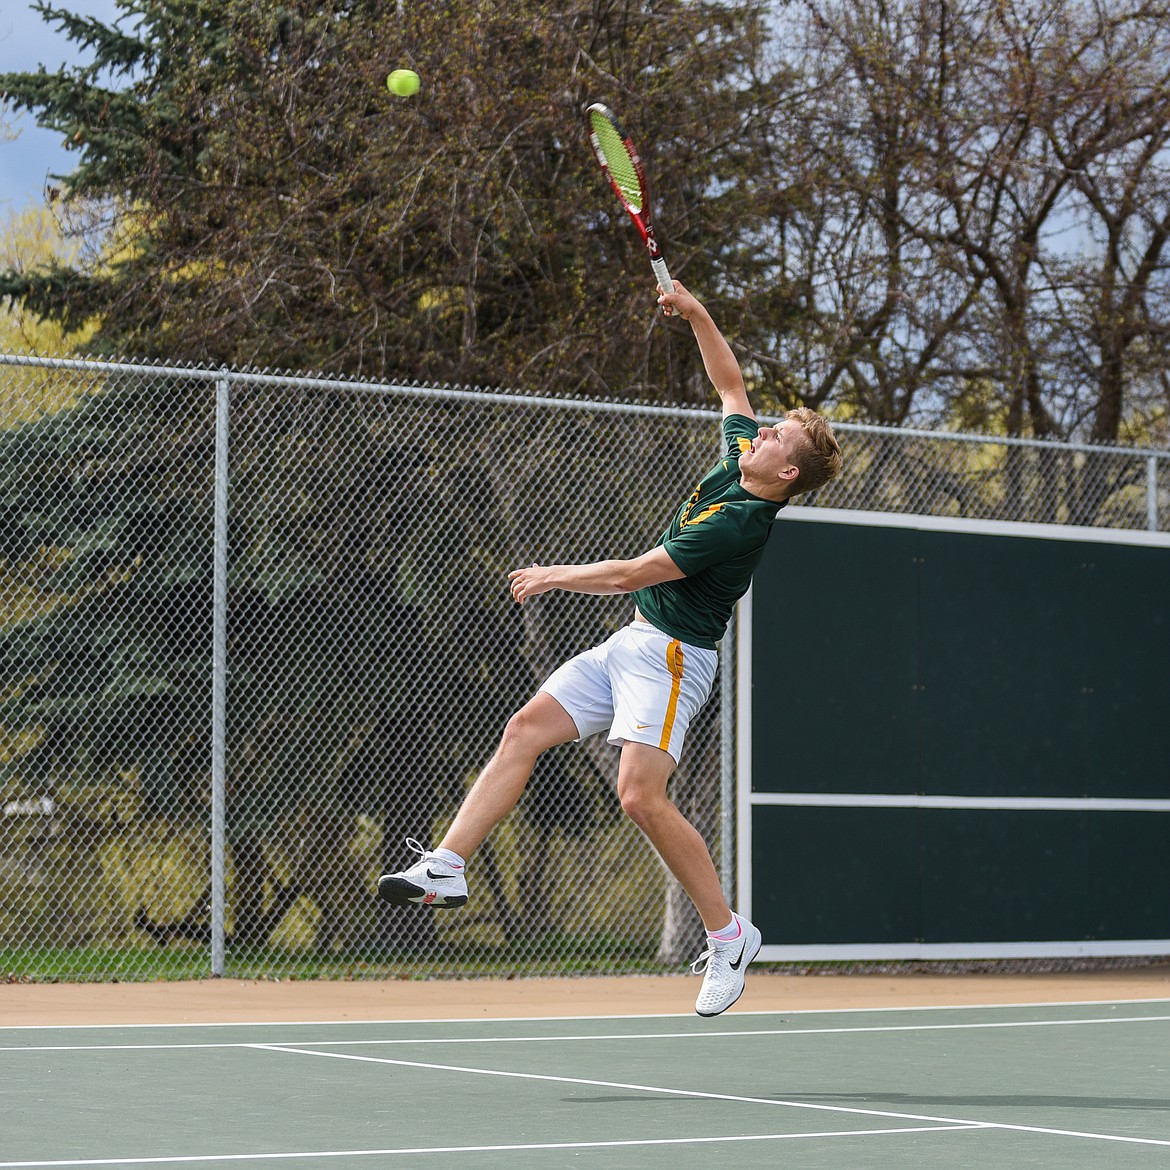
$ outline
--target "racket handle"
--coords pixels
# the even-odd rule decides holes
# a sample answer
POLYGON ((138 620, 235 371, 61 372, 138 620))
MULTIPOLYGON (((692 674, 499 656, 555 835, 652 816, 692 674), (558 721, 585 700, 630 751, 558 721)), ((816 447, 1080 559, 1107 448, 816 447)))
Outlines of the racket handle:
POLYGON ((674 293, 674 285, 671 279, 666 263, 660 258, 651 258, 651 264, 656 277, 661 288, 664 293, 674 293))

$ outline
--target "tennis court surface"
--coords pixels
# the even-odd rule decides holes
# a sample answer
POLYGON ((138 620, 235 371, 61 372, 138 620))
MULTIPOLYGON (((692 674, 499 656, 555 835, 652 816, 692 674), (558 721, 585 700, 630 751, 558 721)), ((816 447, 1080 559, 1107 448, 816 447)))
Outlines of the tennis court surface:
POLYGON ((366 1021, 0 1028, 5 1087, 0 1170, 18 1167, 154 1166, 373 1167, 706 1167, 716 1159, 740 1166, 851 1167, 1035 1167, 1170 1166, 1170 999, 999 1006, 772 1012, 734 1011, 713 1021, 685 1015, 394 1021, 366 1021))

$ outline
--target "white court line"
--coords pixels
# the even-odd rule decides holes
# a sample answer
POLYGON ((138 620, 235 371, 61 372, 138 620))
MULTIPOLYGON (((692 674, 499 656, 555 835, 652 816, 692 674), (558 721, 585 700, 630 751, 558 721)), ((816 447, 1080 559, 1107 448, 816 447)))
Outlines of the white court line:
POLYGON ((830 1105, 654 1086, 552 1075, 466 1067, 328 1052, 256 1043, 250 1047, 260 1050, 448 1072, 629 1090, 663 1095, 716 1100, 901 1120, 932 1122, 954 1127, 1004 1130, 1134 1144, 1170 1147, 1170 1139, 1151 1139, 1024 1125, 830 1105))
POLYGON ((930 1133, 985 1128, 979 1125, 932 1126, 891 1129, 829 1131, 712 1137, 646 1139, 619 1139, 604 1141, 392 1148, 361 1150, 210 1155, 189 1155, 71 1160, 11 1161, 0 1162, 0 1170, 14 1170, 18 1168, 73 1167, 120 1165, 149 1165, 200 1162, 225 1162, 378 1156, 566 1150, 790 1140, 798 1139, 930 1133))
MULTIPOLYGON (((967 1023, 889 1025, 842 1027, 768 1029, 744 1029, 732 1031, 691 1031, 640 1033, 575 1034, 524 1036, 369 1038, 350 1040, 270 1040, 267 1044, 341 1047, 439 1045, 564 1043, 633 1040, 684 1039, 736 1039, 744 1037, 788 1037, 814 1035, 982 1030, 1162 1022, 1170 1021, 1169 1015, 1013 1021, 983 1021, 967 1023)), ((0 1052, 83 1052, 227 1049, 257 1047, 256 1042, 236 1041, 232 1042, 86 1045, 26 1045, 0 1046, 0 1052)))
MULTIPOLYGON (((0 1024, 0 1032, 32 1030, 63 1031, 158 1029, 200 1029, 221 1028, 410 1026, 419 1024, 585 1022, 603 1020, 694 1019, 694 1012, 628 1013, 624 1014, 499 1017, 438 1017, 411 1019, 371 1019, 138 1023, 66 1024, 0 1024)), ((737 1009, 728 1019, 756 1016, 833 1015, 862 1015, 874 1013, 1066 1008, 1084 1006, 1125 1006, 1139 1004, 1170 1003, 1170 997, 1095 1000, 999 1002, 994 1003, 879 1006, 860 1008, 835 1008, 775 1010, 753 1010, 737 1009)))

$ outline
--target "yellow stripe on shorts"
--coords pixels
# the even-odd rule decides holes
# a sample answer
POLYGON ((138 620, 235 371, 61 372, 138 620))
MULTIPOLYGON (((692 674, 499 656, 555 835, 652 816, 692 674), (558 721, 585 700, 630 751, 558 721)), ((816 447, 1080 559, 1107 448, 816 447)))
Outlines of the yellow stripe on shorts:
POLYGON ((676 714, 684 667, 684 656, 682 644, 677 638, 669 643, 666 653, 667 664, 672 676, 671 691, 665 716, 662 735, 659 746, 661 750, 668 751, 676 714))

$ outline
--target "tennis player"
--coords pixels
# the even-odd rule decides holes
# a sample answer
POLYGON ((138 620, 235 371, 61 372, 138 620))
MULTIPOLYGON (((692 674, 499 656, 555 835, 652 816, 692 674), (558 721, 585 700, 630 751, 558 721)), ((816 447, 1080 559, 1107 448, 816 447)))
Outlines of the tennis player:
POLYGON ((705 841, 669 799, 666 786, 679 760, 689 723, 711 694, 718 658, 716 649, 738 599, 746 592, 778 512, 794 495, 817 489, 840 472, 841 450, 828 422, 809 408, 792 409, 777 426, 760 427, 750 404, 738 361, 705 307, 680 284, 658 298, 665 314, 678 314, 690 323, 709 377, 722 401, 725 454, 682 504, 657 546, 636 558, 575 565, 534 565, 509 573, 511 595, 518 605, 554 589, 598 595, 631 594, 636 606, 632 621, 605 642, 560 666, 509 721, 496 752, 469 791, 440 845, 432 851, 407 841, 422 857, 406 870, 381 876, 378 895, 392 903, 453 907, 467 903, 466 860, 518 801, 540 754, 551 747, 602 732, 620 749, 618 792, 623 809, 643 831, 696 906, 707 932, 708 946, 691 968, 705 977, 695 1005, 699 1015, 714 1016, 729 1008, 743 993, 746 970, 762 945, 759 929, 730 910, 705 841))

